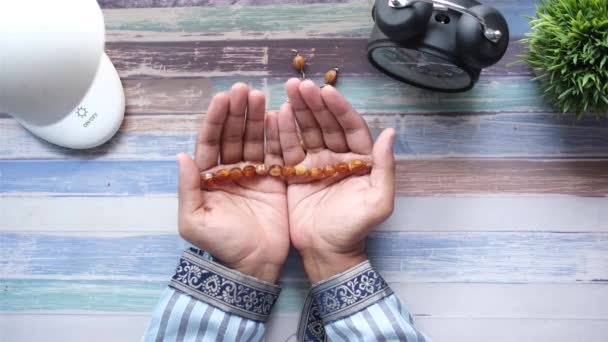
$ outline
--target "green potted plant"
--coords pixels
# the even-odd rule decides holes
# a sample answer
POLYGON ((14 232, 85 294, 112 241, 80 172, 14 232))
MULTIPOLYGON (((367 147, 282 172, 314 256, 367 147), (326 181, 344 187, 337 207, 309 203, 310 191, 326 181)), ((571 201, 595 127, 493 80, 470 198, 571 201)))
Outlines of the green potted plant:
POLYGON ((586 112, 593 112, 598 116, 608 114, 608 0, 541 0, 533 17, 528 17, 532 29, 521 42, 528 43, 529 51, 521 56, 522 60, 533 68, 537 75, 536 79, 540 81, 545 96, 563 112, 575 112, 580 119, 586 112))

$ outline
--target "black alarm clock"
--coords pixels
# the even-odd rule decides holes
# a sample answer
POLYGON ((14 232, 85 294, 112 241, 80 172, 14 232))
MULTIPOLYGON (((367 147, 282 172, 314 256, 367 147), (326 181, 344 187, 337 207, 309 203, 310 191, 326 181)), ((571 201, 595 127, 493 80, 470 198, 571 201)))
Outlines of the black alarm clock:
POLYGON ((418 87, 443 92, 459 92, 471 89, 477 81, 482 69, 498 62, 506 51, 509 41, 509 30, 505 18, 495 9, 472 0, 376 0, 372 13, 375 24, 368 44, 367 55, 370 62, 379 70, 391 77, 418 87))

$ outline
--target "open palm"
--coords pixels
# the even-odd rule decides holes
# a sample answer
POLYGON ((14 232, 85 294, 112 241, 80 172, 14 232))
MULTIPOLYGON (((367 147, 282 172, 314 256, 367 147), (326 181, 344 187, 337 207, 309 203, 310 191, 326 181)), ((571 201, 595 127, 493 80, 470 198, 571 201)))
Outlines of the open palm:
POLYGON ((275 281, 288 254, 289 244, 286 187, 284 180, 273 177, 255 177, 223 182, 201 187, 201 171, 216 172, 221 169, 228 169, 248 163, 275 165, 283 165, 280 147, 277 117, 276 113, 265 113, 265 96, 259 91, 250 91, 245 84, 235 84, 229 94, 217 94, 211 102, 205 119, 199 130, 194 160, 183 154, 179 156, 180 175, 179 190, 179 230, 181 235, 192 244, 207 251, 226 266, 270 282, 275 281))
POLYGON ((356 159, 373 160, 373 167, 370 175, 366 170, 340 174, 320 180, 304 179, 291 181, 287 187, 290 235, 292 243, 302 253, 322 254, 321 258, 333 258, 342 256, 363 254, 365 237, 373 227, 387 218, 393 210, 394 192, 393 184, 394 172, 394 159, 392 151, 394 131, 389 129, 382 133, 375 145, 365 121, 333 87, 318 88, 313 82, 290 79, 285 86, 290 102, 283 105, 279 113, 280 141, 284 160, 287 165, 300 165, 308 167, 331 165, 356 159), (301 137, 306 151, 302 148, 298 133, 301 137))

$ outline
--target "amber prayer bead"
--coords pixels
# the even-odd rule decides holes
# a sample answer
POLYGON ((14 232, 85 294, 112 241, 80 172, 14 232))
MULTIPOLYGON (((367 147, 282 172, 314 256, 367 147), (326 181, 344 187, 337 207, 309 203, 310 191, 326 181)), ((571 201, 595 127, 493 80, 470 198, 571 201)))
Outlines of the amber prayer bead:
POLYGON ((255 176, 256 174, 256 167, 252 165, 248 165, 243 168, 243 176, 246 178, 250 178, 255 176))
POLYGON ((295 177, 310 177, 314 179, 319 179, 331 177, 337 174, 343 174, 364 169, 371 169, 372 165, 372 160, 353 159, 348 162, 340 162, 334 165, 330 164, 320 167, 312 167, 308 168, 304 166, 284 166, 276 165, 268 166, 264 164, 248 164, 242 167, 234 167, 230 169, 219 169, 216 173, 210 172, 201 172, 201 182, 203 186, 212 186, 216 184, 230 180, 236 181, 245 178, 252 178, 256 176, 267 176, 288 178, 295 177))
POLYGON ((282 175, 285 177, 290 177, 295 175, 296 173, 296 171, 295 167, 291 166, 284 166, 282 170, 282 175))
POLYGON ((278 165, 272 165, 269 169, 268 174, 271 176, 278 177, 282 175, 282 167, 278 165))

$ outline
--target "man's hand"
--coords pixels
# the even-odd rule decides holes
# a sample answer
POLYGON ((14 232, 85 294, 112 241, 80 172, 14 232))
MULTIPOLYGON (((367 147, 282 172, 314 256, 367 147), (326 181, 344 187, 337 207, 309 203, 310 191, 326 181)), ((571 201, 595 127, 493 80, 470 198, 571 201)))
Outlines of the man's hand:
POLYGON ((374 145, 365 121, 333 87, 327 86, 321 89, 312 82, 292 79, 285 85, 290 102, 283 105, 279 113, 280 141, 284 160, 287 165, 317 166, 334 165, 338 162, 373 158, 372 174, 356 174, 338 175, 321 180, 288 181, 289 228, 292 243, 302 256, 305 269, 312 284, 344 271, 367 259, 365 252, 365 239, 370 231, 392 213, 394 202, 394 158, 392 149, 395 133, 393 129, 384 130, 374 145), (301 146, 298 136, 300 132, 306 151, 301 146))
POLYGON ((283 165, 280 148, 278 126, 276 113, 265 113, 265 98, 263 93, 249 90, 245 84, 240 83, 233 86, 229 95, 221 93, 213 97, 204 121, 199 130, 196 144, 195 161, 185 154, 178 155, 179 169, 179 231, 182 237, 194 245, 208 252, 223 265, 270 283, 275 283, 288 254, 289 240, 286 187, 282 179, 274 177, 259 177, 223 182, 201 190, 201 172, 230 168, 247 162, 283 165))

